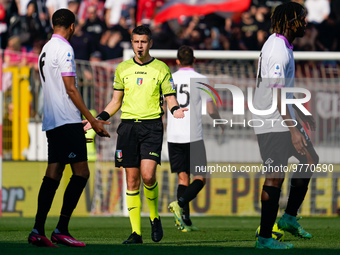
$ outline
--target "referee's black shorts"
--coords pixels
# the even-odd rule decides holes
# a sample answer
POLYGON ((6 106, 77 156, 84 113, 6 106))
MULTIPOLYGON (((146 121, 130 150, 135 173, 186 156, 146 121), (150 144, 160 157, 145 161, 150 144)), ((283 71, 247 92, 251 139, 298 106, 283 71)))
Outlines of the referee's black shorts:
POLYGON ((84 132, 82 123, 77 123, 73 124, 68 124, 54 128, 54 129, 46 131, 47 140, 48 144, 48 164, 55 163, 70 164, 80 162, 87 161, 87 154, 85 133, 84 132))
POLYGON ((161 118, 157 119, 151 120, 141 120, 137 121, 133 120, 127 120, 123 119, 119 126, 117 130, 118 137, 117 141, 115 157, 115 163, 116 167, 122 167, 126 168, 131 167, 139 167, 141 160, 146 159, 150 159, 156 161, 159 165, 161 161, 161 153, 163 138, 163 124, 161 118))
POLYGON ((207 162, 205 146, 203 140, 199 140, 191 143, 174 143, 168 142, 168 146, 169 158, 171 168, 171 172, 174 173, 186 172, 188 174, 198 175, 202 175, 202 173, 199 169, 207 166, 207 162))

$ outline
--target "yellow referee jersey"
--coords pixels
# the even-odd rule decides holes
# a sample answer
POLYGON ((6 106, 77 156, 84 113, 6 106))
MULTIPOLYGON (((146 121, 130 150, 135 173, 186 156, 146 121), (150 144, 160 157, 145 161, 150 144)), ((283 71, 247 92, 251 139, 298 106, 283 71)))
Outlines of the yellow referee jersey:
POLYGON ((167 65, 163 62, 154 58, 150 62, 142 64, 135 62, 134 58, 132 58, 119 64, 116 70, 113 86, 115 91, 116 90, 124 91, 123 103, 121 109, 122 112, 121 119, 156 119, 161 117, 164 113, 162 108, 163 102, 163 96, 176 95, 176 93, 171 73, 167 65))

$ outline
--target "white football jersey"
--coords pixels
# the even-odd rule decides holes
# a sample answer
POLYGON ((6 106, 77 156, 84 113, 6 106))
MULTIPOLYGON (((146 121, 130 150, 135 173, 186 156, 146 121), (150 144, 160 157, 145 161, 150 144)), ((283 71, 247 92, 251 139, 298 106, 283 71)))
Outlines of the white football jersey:
MULTIPOLYGON (((187 143, 197 141, 203 139, 202 120, 202 102, 207 102, 208 94, 201 89, 203 85, 197 83, 196 81, 198 81, 209 85, 207 77, 198 73, 192 68, 181 68, 173 74, 173 78, 176 89, 176 97, 180 107, 183 108, 188 108, 188 111, 184 112, 185 116, 183 119, 175 119, 168 108, 167 113, 168 117, 167 120, 167 141, 173 143, 187 143)), ((208 90, 210 89, 206 88, 204 89, 208 90)))
POLYGON ((69 42, 63 37, 53 33, 51 40, 48 41, 43 48, 39 57, 39 71, 42 84, 44 97, 43 114, 43 121, 42 130, 45 131, 50 130, 63 125, 73 123, 81 123, 81 118, 80 112, 76 107, 67 93, 62 77, 67 76, 75 76, 77 82, 76 69, 74 58, 74 52, 69 42))
MULTIPOLYGON (((273 33, 268 39, 262 47, 260 58, 259 58, 257 75, 256 88, 253 101, 254 108, 258 110, 267 110, 271 108, 273 101, 273 88, 294 87, 295 65, 293 54, 293 47, 284 36, 273 33)), ((275 110, 272 114, 266 115, 259 115, 253 114, 253 119, 261 120, 262 122, 256 122, 254 129, 256 134, 260 134, 272 132, 280 132, 289 131, 288 127, 282 124, 282 117, 276 106, 275 110)), ((292 105, 287 105, 292 119, 295 119, 295 114, 292 105)), ((285 98, 293 99, 293 93, 287 93, 285 98)), ((281 93, 280 88, 276 92, 281 93)))

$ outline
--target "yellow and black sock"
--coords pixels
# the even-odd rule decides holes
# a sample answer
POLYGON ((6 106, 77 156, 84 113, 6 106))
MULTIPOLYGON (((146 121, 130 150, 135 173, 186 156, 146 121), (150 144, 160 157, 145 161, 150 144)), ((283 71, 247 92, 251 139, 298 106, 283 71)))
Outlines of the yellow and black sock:
POLYGON ((150 212, 150 219, 153 220, 156 218, 160 219, 159 218, 158 209, 158 196, 159 192, 158 187, 158 182, 154 182, 156 183, 150 187, 144 184, 144 192, 150 212))
POLYGON ((132 232, 136 232, 139 235, 141 235, 141 203, 140 194, 139 190, 132 191, 128 191, 128 189, 126 193, 127 195, 127 207, 129 212, 129 216, 132 229, 132 232))

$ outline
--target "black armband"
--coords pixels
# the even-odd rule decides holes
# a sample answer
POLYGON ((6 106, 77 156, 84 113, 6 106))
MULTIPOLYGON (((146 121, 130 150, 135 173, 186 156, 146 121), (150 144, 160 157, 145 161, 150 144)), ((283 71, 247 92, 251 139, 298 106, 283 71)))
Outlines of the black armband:
POLYGON ((95 118, 99 120, 104 120, 105 121, 109 119, 110 117, 109 113, 105 112, 107 111, 103 111, 95 118))
POLYGON ((176 110, 180 109, 180 107, 179 106, 175 106, 173 107, 172 107, 170 111, 172 115, 173 115, 176 110))

